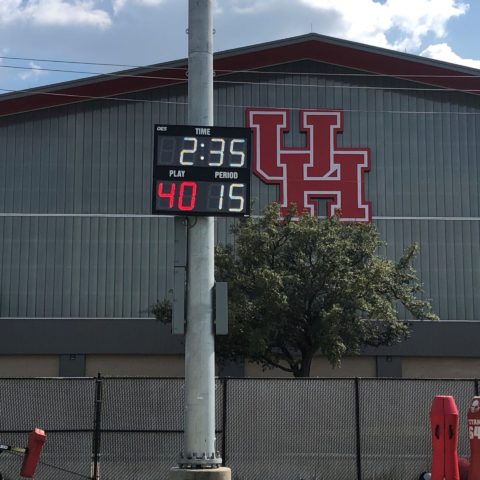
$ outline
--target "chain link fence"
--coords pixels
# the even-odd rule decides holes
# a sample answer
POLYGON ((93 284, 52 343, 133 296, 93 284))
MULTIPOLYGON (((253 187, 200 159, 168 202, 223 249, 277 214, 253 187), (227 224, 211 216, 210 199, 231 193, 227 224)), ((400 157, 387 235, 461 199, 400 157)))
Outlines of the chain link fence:
MULTIPOLYGON (((431 446, 429 412, 434 395, 454 395, 460 412, 460 455, 469 456, 466 413, 472 396, 478 394, 480 381, 476 380, 385 379, 276 379, 224 378, 216 382, 216 412, 217 446, 234 480, 417 480, 421 472, 430 470, 431 446)), ((0 443, 24 447, 29 432, 37 425, 47 431, 47 440, 35 478, 39 480, 71 480, 79 478, 105 480, 156 480, 167 479, 169 469, 175 465, 183 443, 183 419, 184 380, 177 378, 70 378, 0 379, 0 443)), ((5 480, 19 480, 21 457, 5 452, 0 457, 0 468, 5 480)))

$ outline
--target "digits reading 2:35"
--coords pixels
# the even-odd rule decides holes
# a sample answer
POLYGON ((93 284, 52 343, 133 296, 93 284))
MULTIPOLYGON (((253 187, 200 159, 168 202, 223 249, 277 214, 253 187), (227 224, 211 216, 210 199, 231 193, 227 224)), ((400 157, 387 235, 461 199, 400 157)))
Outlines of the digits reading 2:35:
POLYGON ((208 166, 221 166, 241 168, 245 165, 245 150, 246 144, 245 139, 225 138, 201 138, 200 140, 196 137, 183 137, 184 148, 180 152, 179 163, 183 166, 203 165, 208 166))

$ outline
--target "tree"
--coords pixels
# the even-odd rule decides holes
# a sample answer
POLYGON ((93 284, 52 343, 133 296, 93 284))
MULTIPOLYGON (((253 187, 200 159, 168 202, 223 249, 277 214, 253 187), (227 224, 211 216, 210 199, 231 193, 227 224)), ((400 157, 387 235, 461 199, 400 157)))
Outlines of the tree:
POLYGON ((266 208, 264 216, 258 219, 249 218, 234 226, 235 246, 219 246, 216 251, 216 281, 229 281, 230 335, 222 339, 217 336, 217 353, 220 358, 233 360, 242 356, 267 368, 277 367, 298 377, 309 376, 313 357, 319 351, 334 365, 338 365, 346 354, 358 354, 363 346, 390 345, 407 337, 409 333, 409 322, 400 319, 399 309, 402 304, 416 319, 437 320, 428 301, 418 298, 421 293, 421 284, 412 265, 418 249, 417 244, 410 245, 398 262, 379 256, 377 251, 383 244, 374 224, 343 223, 337 218, 322 220, 305 214, 294 220, 295 207, 291 209, 292 216, 281 219, 279 205, 274 204, 266 208))

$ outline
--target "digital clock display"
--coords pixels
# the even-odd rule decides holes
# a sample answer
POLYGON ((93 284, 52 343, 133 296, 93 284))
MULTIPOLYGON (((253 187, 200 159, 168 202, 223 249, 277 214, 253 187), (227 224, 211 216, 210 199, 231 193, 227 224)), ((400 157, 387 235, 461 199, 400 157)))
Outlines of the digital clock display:
POLYGON ((230 216, 248 216, 250 211, 250 164, 251 130, 246 128, 179 126, 156 125, 154 131, 155 145, 154 152, 152 214, 181 215, 230 216))

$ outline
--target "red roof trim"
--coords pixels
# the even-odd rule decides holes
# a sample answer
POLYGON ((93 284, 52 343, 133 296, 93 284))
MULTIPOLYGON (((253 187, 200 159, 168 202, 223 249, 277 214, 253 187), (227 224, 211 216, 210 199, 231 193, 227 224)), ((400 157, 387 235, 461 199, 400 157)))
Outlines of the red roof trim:
POLYGON ((9 98, 2 101, 0 96, 0 116, 41 109, 48 108, 105 97, 110 97, 142 90, 147 90, 177 83, 186 82, 185 71, 178 69, 168 69, 149 72, 147 77, 162 77, 157 79, 139 77, 135 78, 130 77, 126 78, 110 78, 81 85, 59 89, 55 89, 14 98, 9 98))
MULTIPOLYGON (((472 73, 470 78, 465 78, 468 73, 458 70, 444 66, 440 61, 436 66, 434 61, 425 61, 403 58, 396 51, 389 55, 388 51, 374 47, 358 48, 347 42, 343 46, 340 40, 332 43, 318 39, 298 39, 289 44, 270 44, 264 48, 254 47, 250 50, 242 49, 242 53, 228 52, 215 56, 214 67, 218 72, 241 70, 249 70, 306 59, 314 60, 378 74, 395 76, 401 78, 398 73, 405 75, 428 75, 417 79, 407 78, 417 82, 450 89, 465 90, 480 90, 480 79, 472 73), (438 75, 457 75, 457 78, 437 78, 438 75)), ((160 79, 142 78, 146 70, 131 72, 141 77, 94 79, 89 83, 87 78, 83 84, 69 87, 52 86, 52 90, 13 97, 9 95, 3 101, 0 96, 0 116, 69 104, 87 100, 91 98, 76 98, 68 95, 75 95, 85 97, 108 97, 156 88, 179 83, 186 82, 185 70, 186 65, 177 65, 173 68, 171 63, 167 68, 148 71, 147 76, 169 77, 160 79)))
POLYGON ((465 90, 478 89, 480 94, 480 78, 472 74, 471 78, 465 78, 468 74, 447 68, 440 64, 437 66, 395 56, 383 53, 368 51, 340 45, 327 43, 315 40, 311 40, 297 44, 279 47, 217 60, 214 67, 220 70, 240 70, 257 68, 304 59, 309 59, 319 61, 357 70, 361 70, 382 75, 388 75, 421 83, 452 89, 465 90), (457 78, 438 78, 439 75, 450 76, 457 76, 457 78), (412 75, 418 75, 422 78, 407 78, 412 75))

